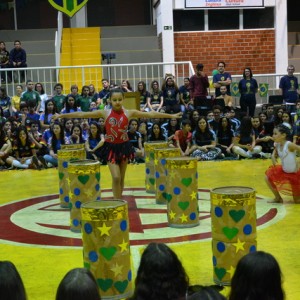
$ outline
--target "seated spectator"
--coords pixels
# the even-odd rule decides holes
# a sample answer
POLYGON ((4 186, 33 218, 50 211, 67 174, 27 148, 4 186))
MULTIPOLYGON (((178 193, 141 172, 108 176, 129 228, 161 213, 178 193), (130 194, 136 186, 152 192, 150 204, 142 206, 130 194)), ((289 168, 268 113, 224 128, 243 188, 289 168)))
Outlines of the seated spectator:
POLYGON ((65 102, 65 107, 66 108, 62 109, 61 113, 65 114, 66 113, 71 113, 77 111, 81 111, 80 107, 77 107, 75 96, 74 96, 71 94, 69 94, 69 95, 65 97, 64 104, 65 102))
POLYGON ((160 111, 163 105, 163 97, 162 92, 159 88, 159 84, 158 81, 154 80, 151 84, 150 96, 148 98, 148 102, 147 104, 150 110, 160 111))
POLYGON ((36 156, 35 144, 32 142, 28 134, 26 127, 22 126, 18 127, 18 128, 16 132, 16 138, 13 145, 14 156, 10 156, 7 160, 7 163, 12 166, 17 168, 24 169, 40 169, 42 165, 38 160, 36 156))
POLYGON ((252 126, 252 122, 250 117, 244 117, 241 122, 241 125, 234 139, 234 145, 232 149, 235 154, 245 158, 252 158, 261 157, 260 154, 262 150, 261 146, 256 145, 255 140, 255 135, 252 126))
POLYGON ((26 102, 28 105, 29 101, 34 102, 35 106, 35 109, 37 113, 40 111, 41 101, 40 94, 36 91, 34 89, 34 84, 32 80, 27 80, 26 85, 27 90, 21 95, 21 102, 26 102))
POLYGON ((222 153, 225 157, 230 157, 232 153, 231 151, 233 146, 234 132, 232 129, 232 127, 229 119, 225 117, 221 117, 219 124, 219 127, 217 133, 217 147, 221 149, 222 153))
POLYGON ((71 131, 74 124, 73 121, 73 119, 66 119, 68 118, 64 119, 63 118, 64 124, 65 137, 69 138, 71 135, 71 131))
POLYGON ((199 160, 213 160, 217 158, 218 158, 221 153, 220 149, 216 147, 216 137, 214 132, 210 129, 206 120, 204 116, 201 116, 198 122, 198 126, 193 133, 193 144, 191 148, 190 149, 190 154, 194 157, 195 157, 199 160))
POLYGON ((75 102, 76 104, 79 99, 80 98, 80 94, 78 92, 78 87, 75 83, 74 85, 71 85, 70 91, 72 92, 67 96, 71 95, 75 100, 75 102))
POLYGON ((159 123, 153 123, 152 127, 151 127, 149 136, 148 137, 148 141, 152 142, 155 141, 166 141, 166 139, 164 135, 163 136, 163 131, 162 131, 159 123))
MULTIPOLYGON (((198 126, 199 116, 200 118, 199 112, 197 110, 193 110, 190 115, 191 127, 191 132, 193 132, 198 126)), ((213 116, 212 117, 213 119, 213 116)))
POLYGON ((92 97, 93 101, 94 102, 96 103, 99 97, 98 93, 97 93, 94 85, 92 84, 90 84, 89 87, 89 96, 92 97))
POLYGON ((78 125, 74 125, 71 130, 71 136, 69 138, 69 144, 83 144, 85 143, 85 139, 84 139, 82 130, 81 126, 77 124, 78 125))
MULTIPOLYGON (((12 68, 27 68, 27 64, 26 51, 21 47, 21 43, 19 40, 15 40, 14 43, 14 48, 10 51, 9 58, 9 67, 12 68)), ((23 82, 25 81, 25 71, 23 70, 24 71, 20 71, 20 81, 23 82)), ((18 81, 16 77, 14 81, 18 81)), ((12 78, 9 79, 12 80, 12 78)))
POLYGON ((35 91, 39 93, 41 99, 41 103, 40 107, 39 112, 44 112, 45 110, 45 103, 48 99, 48 95, 46 94, 43 86, 41 82, 40 84, 39 82, 35 84, 35 91))
POLYGON ((83 86, 81 95, 77 101, 76 105, 79 107, 80 107, 81 111, 86 112, 88 112, 89 111, 91 102, 95 102, 92 97, 89 96, 89 86, 83 86))
POLYGON ((132 88, 130 82, 127 80, 122 80, 121 87, 122 91, 125 92, 132 92, 132 88))
POLYGON ((141 135, 142 141, 142 145, 144 148, 144 143, 148 141, 148 125, 146 120, 140 120, 139 124, 138 131, 141 135))
POLYGON ((40 124, 43 131, 46 129, 48 129, 50 126, 50 122, 53 115, 57 113, 54 100, 52 99, 50 99, 46 101, 45 106, 45 111, 40 116, 40 124))
POLYGON ((36 112, 36 104, 34 100, 31 100, 27 103, 22 102, 20 106, 21 112, 21 119, 22 125, 27 127, 27 129, 30 129, 30 125, 33 120, 38 121, 39 123, 39 131, 41 128, 39 120, 40 119, 40 115, 37 113, 36 112))
POLYGON ((54 87, 54 94, 52 98, 54 100, 57 112, 60 113, 64 107, 65 103, 65 95, 61 92, 63 92, 63 85, 60 83, 56 83, 54 87))
POLYGON ((12 115, 12 111, 11 100, 9 96, 7 95, 6 88, 4 87, 0 87, 0 105, 2 109, 5 118, 11 117, 10 116, 12 115))
POLYGON ((163 97, 164 98, 163 111, 167 113, 177 113, 181 111, 179 99, 179 90, 177 86, 177 85, 172 77, 168 77, 162 87, 163 97))
POLYGON ((235 272, 231 281, 231 289, 229 297, 229 300, 282 300, 286 298, 282 286, 282 275, 279 264, 271 254, 261 251, 256 251, 248 254, 241 258, 237 265, 235 272))
POLYGON ((65 137, 64 133, 64 129, 62 125, 54 122, 53 127, 50 127, 51 135, 48 141, 49 154, 44 155, 44 158, 48 166, 52 166, 57 167, 58 163, 58 160, 57 151, 61 149, 61 145, 65 144, 69 144, 69 142, 65 137))
POLYGON ((134 293, 130 300, 146 299, 149 300, 174 300, 185 299, 186 292, 189 284, 189 279, 180 261, 175 253, 167 245, 160 243, 150 243, 146 248, 142 255, 135 282, 135 288, 134 293))
POLYGON ((56 300, 101 300, 97 283, 94 277, 90 271, 84 268, 75 268, 68 272, 64 277, 60 283, 57 290, 56 296, 56 300))
POLYGON ((190 81, 188 77, 187 77, 185 78, 184 79, 184 85, 180 86, 179 90, 181 107, 181 111, 184 115, 185 114, 193 110, 194 110, 193 102, 191 98, 190 97, 189 87, 190 81))
POLYGON ((221 86, 220 88, 220 92, 221 94, 217 97, 216 97, 214 101, 216 106, 217 105, 218 105, 222 107, 223 110, 226 107, 232 107, 233 105, 233 100, 232 96, 228 95, 227 92, 227 87, 225 86, 221 86))
POLYGON ((137 92, 139 92, 140 96, 140 110, 143 111, 150 111, 150 108, 148 106, 149 99, 150 97, 150 93, 146 90, 146 86, 145 82, 141 81, 139 82, 138 83, 138 87, 137 92))
POLYGON ((2 170, 6 169, 6 160, 11 152, 12 147, 11 143, 9 139, 6 135, 2 128, 2 126, 0 126, 0 170, 2 170))
POLYGON ((221 118, 222 112, 222 107, 218 105, 214 105, 216 106, 213 106, 213 115, 214 115, 213 119, 209 120, 208 119, 209 127, 217 134, 218 129, 219 127, 219 123, 221 118))
MULTIPOLYGON (((1 41, 0 42, 0 65, 1 69, 4 69, 9 68, 9 53, 6 49, 6 47, 5 42, 1 41)), ((6 74, 3 72, 1 72, 1 83, 6 83, 6 74)))
POLYGON ((131 144, 134 149, 134 152, 135 162, 145 162, 143 161, 144 153, 144 149, 142 145, 142 139, 141 134, 137 131, 138 125, 138 120, 136 119, 132 119, 129 121, 128 132, 128 137, 131 144))
POLYGON ((186 119, 182 121, 182 129, 176 131, 173 139, 175 143, 174 142, 175 147, 179 148, 181 153, 181 156, 189 156, 192 139, 191 127, 190 120, 186 119))
POLYGON ((170 144, 174 144, 174 141, 173 141, 175 134, 176 131, 180 129, 180 122, 178 119, 172 118, 173 119, 169 119, 168 122, 160 126, 164 130, 167 140, 170 144))
POLYGON ((16 88, 15 94, 11 99, 12 111, 13 115, 17 116, 20 111, 20 107, 21 97, 23 90, 23 89, 22 85, 17 85, 16 88))
POLYGON ((25 288, 21 277, 17 269, 13 263, 9 261, 1 261, 0 264, 0 299, 3 300, 26 300, 27 298, 25 288))
POLYGON ((98 160, 102 160, 101 157, 101 153, 100 151, 105 141, 104 136, 101 132, 101 131, 100 127, 98 123, 94 121, 93 120, 90 124, 89 131, 89 135, 85 143, 85 147, 87 154, 87 159, 98 160))

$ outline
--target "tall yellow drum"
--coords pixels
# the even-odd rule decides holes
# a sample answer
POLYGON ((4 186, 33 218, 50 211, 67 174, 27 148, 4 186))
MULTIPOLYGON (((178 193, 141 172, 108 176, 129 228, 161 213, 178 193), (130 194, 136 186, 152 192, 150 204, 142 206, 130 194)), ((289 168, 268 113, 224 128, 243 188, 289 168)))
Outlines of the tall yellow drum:
POLYGON ((169 226, 181 228, 192 227, 199 225, 199 214, 197 197, 198 187, 197 159, 190 157, 175 157, 166 159, 167 180, 165 192, 167 200, 168 222, 169 226))
POLYGON ((156 191, 155 184, 155 176, 154 153, 154 149, 159 148, 167 148, 169 143, 165 142, 157 142, 153 141, 155 142, 146 142, 144 143, 145 157, 145 182, 146 192, 149 193, 153 193, 153 195, 156 191))
POLYGON ((130 259, 129 225, 128 212, 128 206, 126 201, 118 200, 105 200, 101 201, 91 202, 83 204, 81 208, 82 220, 82 230, 84 266, 92 272, 97 281, 102 299, 118 299, 127 298, 132 295, 132 273, 130 259))
POLYGON ((256 235, 256 195, 254 190, 249 187, 229 186, 212 189, 210 194, 211 198, 211 209, 212 243, 214 278, 215 283, 222 285, 230 285, 234 270, 238 262, 242 257, 250 252, 256 251, 257 247, 256 235))
POLYGON ((81 160, 74 162, 70 162, 68 168, 70 188, 70 199, 71 203, 70 218, 70 230, 76 232, 81 232, 81 216, 80 209, 82 204, 87 202, 101 200, 100 179, 100 162, 92 160, 81 160))
POLYGON ((58 166, 59 188, 59 192, 60 206, 64 208, 69 208, 70 204, 70 197, 68 181, 68 165, 70 161, 82 160, 86 158, 86 152, 83 148, 79 149, 73 148, 75 149, 61 149, 57 151, 58 159, 58 166))
POLYGON ((166 159, 172 157, 180 157, 181 153, 179 148, 156 148, 158 149, 154 149, 154 161, 155 169, 156 191, 156 204, 167 204, 166 182, 167 178, 166 177, 166 159))

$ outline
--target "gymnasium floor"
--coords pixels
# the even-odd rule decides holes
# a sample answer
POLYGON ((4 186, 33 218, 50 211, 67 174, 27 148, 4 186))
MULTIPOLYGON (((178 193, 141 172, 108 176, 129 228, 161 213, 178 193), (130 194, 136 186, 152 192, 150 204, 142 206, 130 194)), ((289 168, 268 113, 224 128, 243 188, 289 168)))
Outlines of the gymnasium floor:
MULTIPOLYGON (((124 198, 130 202, 131 248, 134 273, 138 267, 141 250, 149 241, 164 241, 179 255, 190 278, 191 284, 211 285, 213 274, 210 232, 210 189, 218 187, 236 185, 252 187, 256 190, 257 202, 257 241, 258 249, 270 252, 279 260, 284 276, 284 287, 288 300, 295 300, 300 299, 300 249, 300 205, 290 204, 271 204, 267 201, 273 198, 264 181, 264 173, 272 161, 258 159, 254 160, 210 162, 198 162, 198 169, 199 174, 198 183, 200 199, 199 203, 200 211, 200 226, 188 229, 173 229, 167 227, 166 211, 164 207, 155 205, 155 200, 153 195, 145 193, 145 164, 135 165, 129 165, 126 176, 124 198)), ((26 287, 29 300, 46 300, 55 299, 55 295, 58 284, 67 271, 76 267, 82 267, 81 234, 73 233, 68 229, 69 219, 69 213, 58 205, 58 177, 56 168, 41 171, 31 170, 22 171, 18 170, 0 172, 0 259, 13 261, 20 272, 26 287)), ((101 178, 102 198, 111 196, 110 188, 111 184, 110 175, 107 166, 101 166, 101 178)), ((227 287, 223 293, 229 292, 227 287)))

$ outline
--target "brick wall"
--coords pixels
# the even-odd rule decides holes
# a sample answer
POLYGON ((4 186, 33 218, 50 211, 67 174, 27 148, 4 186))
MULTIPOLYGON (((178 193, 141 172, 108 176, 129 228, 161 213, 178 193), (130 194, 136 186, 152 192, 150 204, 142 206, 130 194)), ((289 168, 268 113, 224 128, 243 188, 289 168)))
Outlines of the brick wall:
POLYGON ((226 65, 226 70, 233 75, 242 74, 244 67, 250 67, 254 74, 271 73, 275 73, 275 30, 246 30, 244 31, 212 32, 184 32, 174 33, 175 51, 175 61, 182 61, 191 60, 194 66, 198 63, 204 63, 204 71, 211 75, 212 70, 216 68, 218 60, 225 61, 226 65))

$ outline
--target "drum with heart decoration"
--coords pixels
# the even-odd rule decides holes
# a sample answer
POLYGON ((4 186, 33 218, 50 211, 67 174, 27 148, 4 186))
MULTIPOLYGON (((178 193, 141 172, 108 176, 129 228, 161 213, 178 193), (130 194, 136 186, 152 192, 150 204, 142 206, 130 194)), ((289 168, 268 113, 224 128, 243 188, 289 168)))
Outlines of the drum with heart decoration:
POLYGON ((157 148, 155 149, 154 150, 154 157, 155 157, 154 161, 155 169, 156 191, 156 204, 167 204, 168 196, 167 198, 166 187, 166 159, 172 157, 180 157, 180 149, 178 148, 157 148))
POLYGON ((98 201, 101 199, 100 180, 100 162, 92 160, 80 160, 75 162, 70 162, 68 168, 70 191, 70 202, 71 206, 70 215, 70 230, 74 232, 81 232, 81 216, 80 209, 82 204, 87 202, 94 201, 98 201))
POLYGON ((231 279, 237 264, 241 257, 251 252, 256 251, 257 247, 256 235, 256 195, 254 189, 249 187, 231 186, 212 189, 210 194, 211 200, 211 211, 212 243, 214 278, 215 283, 222 285, 230 285, 231 279))
POLYGON ((152 193, 154 194, 156 190, 155 180, 155 176, 154 153, 154 149, 159 148, 167 148, 169 143, 165 142, 153 141, 155 142, 146 142, 144 143, 145 157, 145 184, 146 192, 148 193, 152 193))
POLYGON ((92 272, 97 282, 100 291, 101 299, 121 299, 130 297, 132 294, 132 274, 130 254, 128 206, 127 201, 117 200, 103 200, 101 201, 96 201, 83 204, 81 208, 82 220, 83 255, 84 262, 84 266, 92 272))
POLYGON ((78 144, 76 148, 68 148, 66 147, 57 151, 58 161, 58 167, 59 189, 59 194, 60 206, 63 208, 70 208, 70 196, 68 180, 68 166, 69 162, 73 161, 82 160, 86 158, 86 152, 84 148, 83 149, 82 144, 80 144, 80 148, 78 144))
POLYGON ((167 195, 167 203, 168 223, 170 227, 176 227, 180 228, 193 227, 199 225, 199 214, 197 194, 198 188, 198 181, 197 164, 198 160, 196 158, 188 157, 175 157, 166 159, 166 187, 165 191, 167 195))

